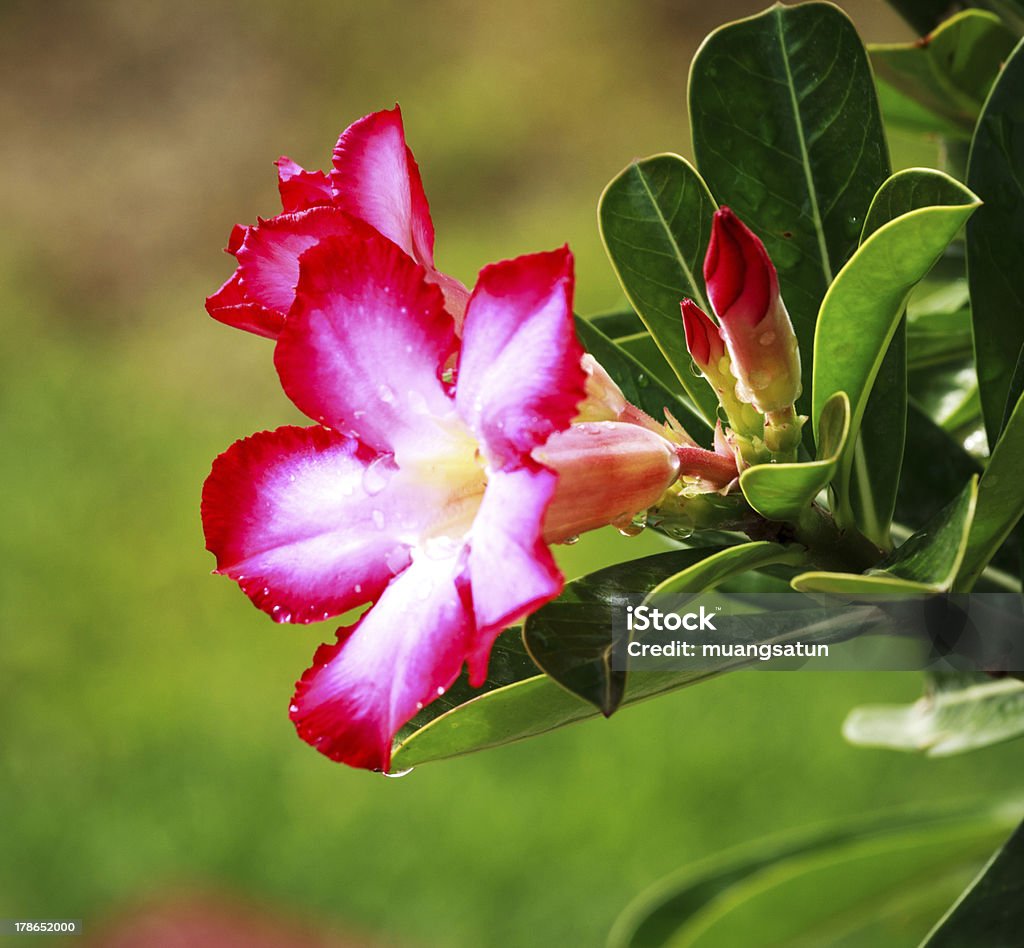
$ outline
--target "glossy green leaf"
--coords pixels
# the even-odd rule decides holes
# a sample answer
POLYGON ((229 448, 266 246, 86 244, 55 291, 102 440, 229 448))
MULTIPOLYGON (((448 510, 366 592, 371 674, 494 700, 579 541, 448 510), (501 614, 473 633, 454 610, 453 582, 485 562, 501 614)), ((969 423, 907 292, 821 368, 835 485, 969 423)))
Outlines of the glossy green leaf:
MULTIPOLYGON (((880 85, 886 85, 912 100, 943 123, 953 126, 962 138, 970 137, 982 106, 1002 63, 1013 49, 1015 37, 993 13, 970 8, 948 19, 924 40, 911 43, 876 45, 869 48, 871 62, 880 85)), ((884 117, 889 120, 885 94, 880 94, 884 117)))
POLYGON ((1012 946, 1020 943, 1021 934, 1024 930, 1024 824, 1021 824, 926 940, 922 948, 973 948, 978 945, 993 946, 1012 946))
POLYGON ((913 528, 920 527, 959 492, 970 477, 981 474, 981 465, 972 456, 918 406, 911 400, 908 411, 907 447, 896 507, 896 520, 913 528))
POLYGON ((1012 376, 1024 342, 1024 41, 1010 56, 986 103, 971 146, 967 176, 968 184, 985 203, 967 227, 967 256, 977 367, 985 424, 990 444, 994 444, 1005 414, 1012 376))
POLYGON ((853 710, 843 724, 843 735, 853 744, 907 751, 925 752, 930 756, 949 756, 1024 736, 1024 683, 1014 678, 995 679, 983 674, 961 673, 943 673, 930 676, 924 696, 911 705, 864 706, 853 710))
POLYGON ((968 540, 966 553, 957 582, 957 589, 969 590, 985 567, 1003 544, 1024 513, 1024 491, 1020 474, 1024 469, 1024 396, 1018 402, 989 460, 979 486, 977 510, 968 540))
POLYGON ((592 315, 585 318, 588 323, 598 329, 606 336, 614 340, 645 331, 645 327, 641 319, 630 309, 592 315))
POLYGON ((702 178, 688 162, 677 155, 665 154, 634 162, 609 183, 599 201, 599 223, 605 247, 625 293, 676 374, 685 391, 711 423, 716 418, 717 398, 707 382, 696 374, 685 343, 680 307, 681 299, 689 297, 708 313, 702 270, 716 204, 702 178))
POLYGON ((709 557, 691 565, 663 581, 648 593, 643 604, 655 604, 666 599, 709 590, 723 582, 745 572, 777 564, 799 564, 805 560, 806 554, 803 548, 795 545, 788 546, 764 541, 757 541, 742 544, 718 551, 709 557))
MULTIPOLYGON (((871 386, 859 432, 850 446, 852 460, 848 495, 852 517, 869 538, 885 549, 889 544, 889 528, 895 507, 904 454, 907 410, 907 376, 906 335, 904 320, 899 321, 871 386)), ((861 239, 862 244, 886 225, 917 209, 954 205, 963 200, 962 187, 944 174, 924 169, 909 169, 895 174, 886 181, 874 197, 866 217, 861 239)))
POLYGON ((965 359, 939 366, 932 366, 908 373, 908 386, 911 396, 934 421, 948 431, 955 432, 981 417, 981 409, 977 379, 972 360, 965 359))
MULTIPOLYGON (((867 55, 853 25, 839 7, 813 1, 795 6, 776 5, 756 16, 723 26, 709 35, 695 57, 690 73, 689 100, 695 154, 699 169, 719 202, 731 206, 763 241, 778 270, 780 285, 799 339, 805 375, 810 376, 813 356, 812 343, 819 305, 829 285, 855 249, 871 198, 889 173, 889 159, 867 55)), ((807 411, 805 391, 800 410, 807 411)))
POLYGON ((696 440, 706 445, 710 445, 713 433, 704 418, 695 412, 692 406, 618 344, 612 341, 596 327, 577 316, 576 321, 577 335, 584 348, 596 358, 620 387, 628 401, 645 411, 658 421, 664 421, 666 407, 696 440))
MULTIPOLYGON (((652 378, 656 378, 671 389, 676 391, 679 387, 678 379, 674 371, 665 358, 651 334, 645 331, 616 339, 618 345, 640 363, 652 378)), ((702 424, 708 424, 701 415, 702 424)))
POLYGON ((844 392, 838 392, 825 404, 819 424, 817 459, 811 462, 778 464, 763 464, 748 468, 741 475, 740 486, 750 505, 767 519, 779 521, 797 521, 800 515, 828 485, 835 474, 839 457, 845 445, 849 429, 850 404, 844 392))
POLYGON ((959 496, 931 519, 927 525, 908 539, 866 574, 855 574, 819 571, 805 573, 792 580, 793 588, 803 592, 867 595, 894 593, 919 594, 948 590, 952 587, 964 558, 978 499, 978 481, 973 477, 959 496))
POLYGON ((626 671, 612 669, 613 613, 681 571, 700 568, 701 564, 731 551, 711 547, 674 551, 612 566, 569 583, 559 597, 527 617, 523 635, 526 646, 536 665, 567 690, 591 703, 607 716, 616 710, 625 694, 626 671))
MULTIPOLYGON (((862 495, 855 506, 850 497, 857 442, 869 396, 912 289, 922 279, 977 206, 977 198, 956 182, 942 176, 943 204, 916 208, 883 224, 868 237, 839 274, 823 301, 815 338, 816 366, 813 382, 813 417, 818 418, 825 402, 837 391, 846 391, 851 401, 851 431, 836 482, 838 500, 837 519, 843 525, 856 525, 877 543, 885 540, 889 509, 862 495)), ((864 475, 856 483, 863 488, 869 481, 864 475)))
POLYGON ((732 948, 743 945, 810 946, 858 946, 874 948, 905 948, 926 933, 935 918, 971 877, 1008 830, 1001 820, 981 819, 937 827, 927 827, 857 839, 775 864, 739 882, 687 919, 664 944, 673 948, 732 948))
MULTIPOLYGON (((658 948, 677 943, 676 935, 686 944, 683 936, 693 922, 719 904, 737 905, 741 900, 733 898, 746 883, 780 877, 787 869, 805 866, 807 858, 826 857, 845 851, 851 844, 870 843, 894 847, 934 835, 945 838, 965 827, 975 828, 979 836, 994 838, 1007 831, 1016 812, 936 811, 924 807, 910 813, 898 813, 859 819, 821 829, 792 831, 747 844, 672 873, 640 894, 618 917, 608 937, 607 948, 658 948)), ((904 916, 904 926, 917 923, 917 935, 925 931, 943 905, 938 899, 951 897, 952 887, 937 894, 937 907, 913 922, 904 916)), ((902 944, 912 943, 913 935, 904 930, 902 944)))

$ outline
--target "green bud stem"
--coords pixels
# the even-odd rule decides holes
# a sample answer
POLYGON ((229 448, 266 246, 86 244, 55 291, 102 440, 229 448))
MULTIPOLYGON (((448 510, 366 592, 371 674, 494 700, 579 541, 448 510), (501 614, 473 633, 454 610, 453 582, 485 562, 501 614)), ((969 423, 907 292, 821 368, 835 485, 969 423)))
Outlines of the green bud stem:
POLYGON ((790 405, 782 409, 765 413, 764 442, 775 460, 785 463, 797 461, 802 429, 805 419, 797 415, 794 406, 790 405))

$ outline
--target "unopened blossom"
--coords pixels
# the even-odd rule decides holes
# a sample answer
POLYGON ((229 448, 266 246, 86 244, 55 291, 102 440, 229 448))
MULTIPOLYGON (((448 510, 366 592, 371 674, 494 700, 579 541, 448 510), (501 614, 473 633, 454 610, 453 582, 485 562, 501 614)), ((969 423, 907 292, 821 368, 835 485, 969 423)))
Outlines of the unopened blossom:
POLYGON ((721 207, 714 215, 711 238, 704 264, 704 274, 709 296, 731 359, 732 369, 738 380, 737 395, 765 415, 765 442, 773 452, 791 454, 798 444, 801 424, 793 407, 801 392, 801 368, 798 344, 791 321, 781 296, 776 271, 761 240, 727 207, 721 207))
POLYGON ((760 437, 763 431, 763 419, 753 406, 739 398, 736 391, 738 382, 721 330, 691 299, 685 299, 680 303, 687 347, 694 363, 713 388, 734 430, 747 437, 760 437))
POLYGON ((468 305, 460 342, 440 288, 399 246, 379 235, 328 237, 301 254, 295 299, 275 347, 275 363, 286 394, 317 424, 262 432, 237 443, 217 459, 204 488, 203 519, 208 547, 217 557, 217 571, 234 578, 255 604, 280 622, 312 622, 373 602, 354 625, 339 629, 337 642, 322 646, 297 686, 290 713, 300 736, 330 758, 365 768, 387 770, 394 736, 401 726, 451 685, 466 665, 471 686, 483 684, 492 643, 502 630, 559 593, 564 584, 547 544, 647 507, 667 490, 681 471, 676 446, 644 427, 620 421, 569 427, 585 394, 585 374, 572 323, 573 260, 567 249, 523 257, 484 268, 468 305), (444 370, 455 359, 454 385, 444 370))
POLYGON ((418 166, 406 143, 400 108, 373 113, 356 121, 341 134, 335 147, 331 172, 307 171, 285 156, 276 161, 283 212, 252 226, 235 226, 225 249, 238 260, 237 270, 206 302, 208 313, 221 322, 271 338, 277 338, 295 298, 301 254, 324 238, 350 236, 365 239, 377 232, 388 238, 425 269, 426 279, 443 289, 447 311, 460 326, 469 292, 459 281, 437 270, 434 265, 434 230, 418 166))

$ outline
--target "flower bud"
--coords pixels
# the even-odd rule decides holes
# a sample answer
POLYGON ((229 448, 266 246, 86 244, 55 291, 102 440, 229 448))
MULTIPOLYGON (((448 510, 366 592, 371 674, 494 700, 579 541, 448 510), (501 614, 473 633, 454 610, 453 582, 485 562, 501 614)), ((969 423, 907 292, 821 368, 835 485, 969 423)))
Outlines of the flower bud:
POLYGON ((680 302, 687 346, 694 363, 714 389, 733 429, 747 436, 761 436, 762 420, 754 408, 736 397, 737 379, 719 327, 689 298, 680 302))
MULTIPOLYGON (((666 434, 665 426, 659 423, 649 415, 629 402, 619 387, 600 363, 589 353, 585 353, 580 362, 586 374, 585 386, 586 398, 578 407, 574 423, 609 421, 626 422, 644 427, 659 435, 666 434)), ((682 440, 691 444, 693 439, 680 428, 682 440)))
POLYGON ((760 239, 725 206, 714 214, 711 238, 704 264, 704 275, 708 293, 720 323, 722 334, 732 360, 732 367, 739 383, 737 390, 739 398, 752 404, 763 413, 777 412, 794 404, 801 391, 800 355, 792 325, 779 291, 777 273, 760 239))
POLYGON ((531 452, 535 460, 558 473, 558 485, 545 517, 543 531, 545 542, 560 542, 586 531, 613 523, 623 522, 656 503, 679 476, 680 464, 676 446, 660 435, 636 424, 611 421, 576 424, 552 435, 545 444, 531 452))

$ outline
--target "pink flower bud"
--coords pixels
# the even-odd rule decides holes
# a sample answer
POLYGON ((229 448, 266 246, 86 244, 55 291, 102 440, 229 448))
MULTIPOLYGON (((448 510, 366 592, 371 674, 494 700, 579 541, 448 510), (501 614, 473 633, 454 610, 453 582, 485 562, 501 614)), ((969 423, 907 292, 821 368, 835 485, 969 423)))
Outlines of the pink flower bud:
POLYGON ((680 464, 676 446, 660 435, 635 424, 607 421, 578 424, 552 435, 545 444, 533 451, 534 459, 559 474, 558 485, 544 520, 543 535, 546 542, 559 542, 589 530, 625 520, 655 504, 680 475, 680 464))
POLYGON ((712 234, 704 265, 704 274, 709 296, 720 322, 721 332, 732 359, 732 368, 739 382, 737 395, 763 413, 778 411, 794 403, 801 391, 800 356, 792 325, 779 291, 777 273, 760 239, 725 206, 714 214, 712 234))

